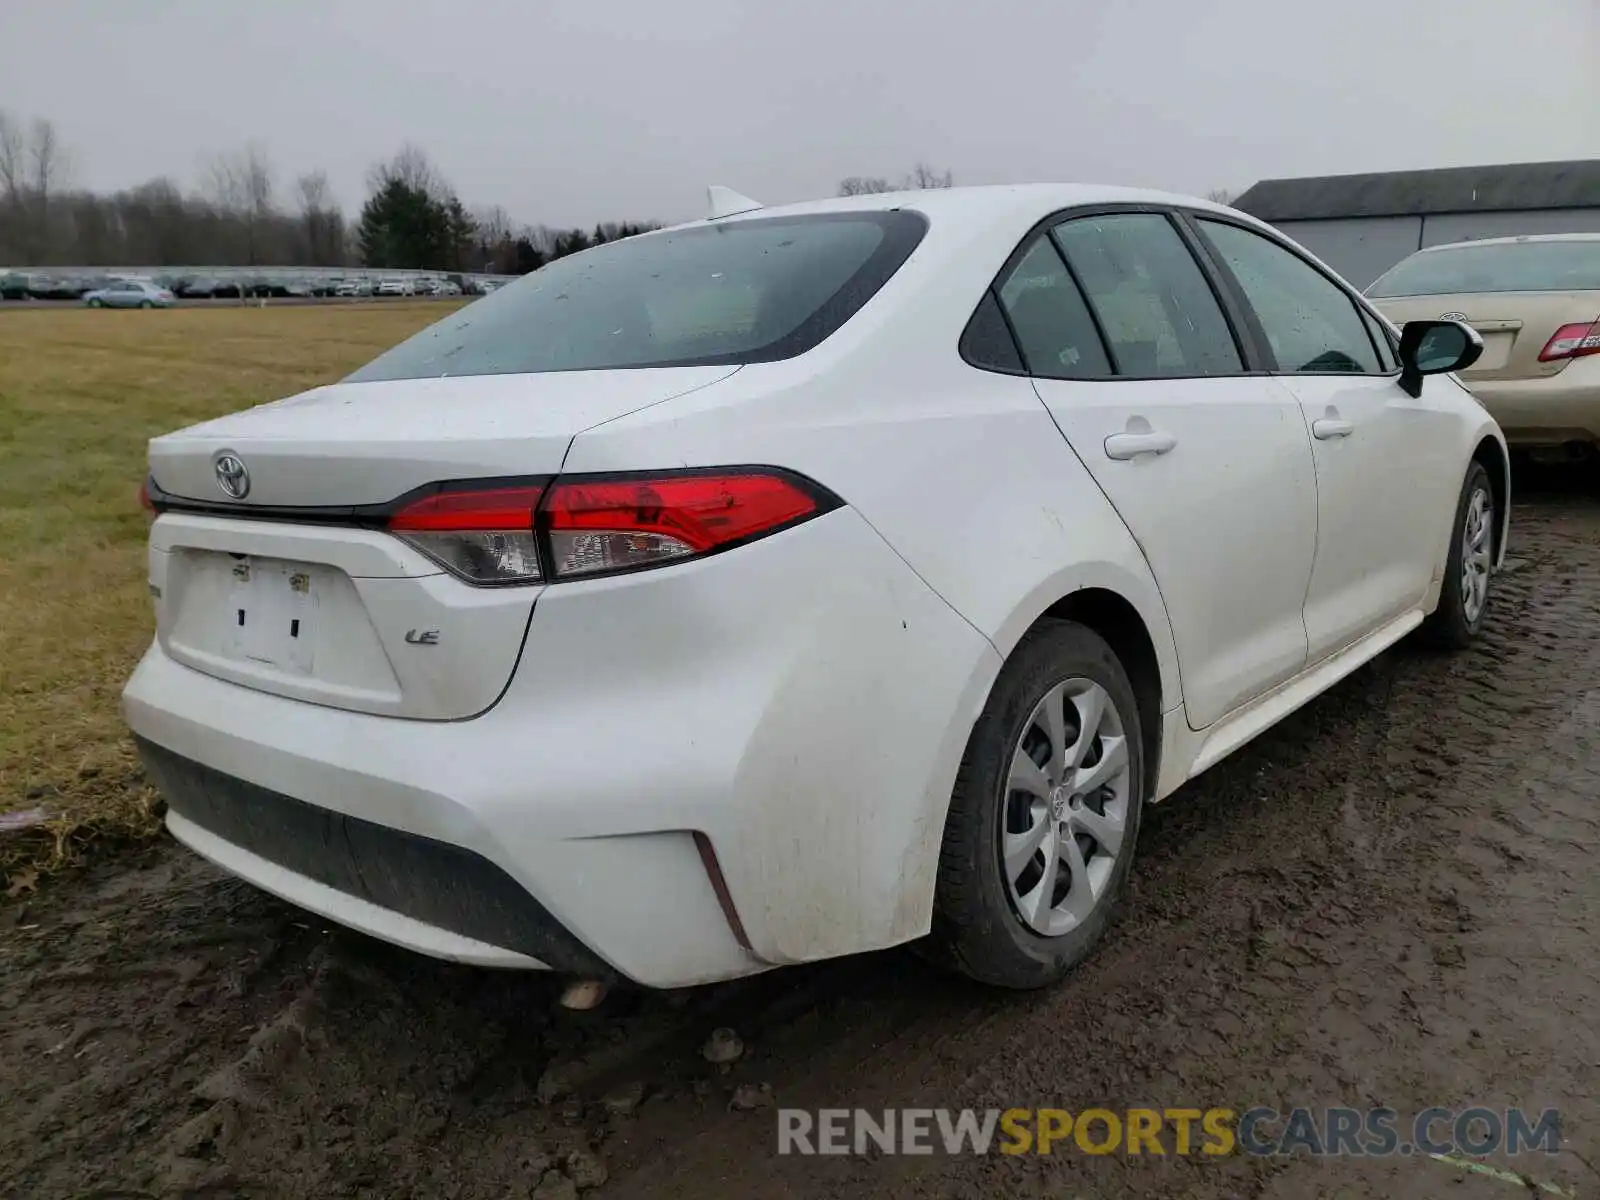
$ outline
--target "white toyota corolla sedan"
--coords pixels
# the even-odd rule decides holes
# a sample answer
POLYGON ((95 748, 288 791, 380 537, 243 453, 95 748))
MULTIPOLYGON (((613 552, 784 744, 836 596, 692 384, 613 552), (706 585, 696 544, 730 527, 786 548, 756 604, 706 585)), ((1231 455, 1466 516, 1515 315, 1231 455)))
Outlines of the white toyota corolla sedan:
POLYGON ((1395 327, 1308 253, 1247 215, 1181 196, 1090 186, 1016 186, 866 196, 770 209, 712 188, 712 218, 567 256, 434 324, 336 383, 151 441, 149 581, 158 632, 125 690, 125 711, 178 839, 234 874, 329 919, 440 958, 655 986, 687 985, 912 941, 983 982, 1026 989, 1058 979, 1102 937, 1128 876, 1143 810, 1414 630, 1458 648, 1478 633, 1508 532, 1508 460, 1500 429, 1453 376, 1482 350, 1472 329, 1442 320, 1395 327))

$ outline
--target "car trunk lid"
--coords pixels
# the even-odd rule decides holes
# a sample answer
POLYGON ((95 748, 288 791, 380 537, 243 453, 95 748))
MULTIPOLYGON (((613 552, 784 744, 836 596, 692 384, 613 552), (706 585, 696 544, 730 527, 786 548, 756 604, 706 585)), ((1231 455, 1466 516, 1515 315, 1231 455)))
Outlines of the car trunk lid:
POLYGON ((1600 318, 1600 292, 1502 292, 1378 298, 1372 302, 1398 326, 1412 320, 1461 319, 1476 329, 1484 341, 1484 352, 1476 364, 1459 374, 1465 383, 1520 379, 1536 379, 1557 375, 1568 365, 1569 359, 1540 362, 1540 354, 1558 330, 1568 325, 1593 323, 1600 318))
POLYGON ((163 509, 151 531, 148 580, 156 611, 158 639, 170 657, 194 669, 254 689, 342 709, 417 719, 458 719, 478 714, 496 702, 514 670, 540 585, 474 587, 450 574, 411 544, 384 531, 382 511, 398 497, 444 480, 557 474, 572 438, 583 429, 726 378, 736 366, 340 383, 154 439, 150 445, 151 478, 163 509), (227 495, 224 474, 242 495, 227 495))

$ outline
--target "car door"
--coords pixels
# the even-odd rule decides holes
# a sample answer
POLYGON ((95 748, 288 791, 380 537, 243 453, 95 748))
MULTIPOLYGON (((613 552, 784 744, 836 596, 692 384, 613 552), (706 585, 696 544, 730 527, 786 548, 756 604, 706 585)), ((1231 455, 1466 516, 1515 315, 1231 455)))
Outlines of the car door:
POLYGON ((1250 372, 1243 348, 1175 218, 1164 211, 1115 211, 1071 216, 1040 232, 996 288, 1039 394, 1061 431, 1138 540, 1163 596, 1174 633, 1188 720, 1200 729, 1301 671, 1308 651, 1301 611, 1313 561, 1316 509, 1312 462, 1305 428, 1291 399, 1266 375, 1250 372))
POLYGON ((1237 223, 1195 215, 1194 224, 1243 301, 1283 387, 1297 400, 1311 435, 1318 493, 1317 553, 1304 609, 1309 655, 1316 662, 1415 607, 1425 596, 1445 541, 1460 474, 1459 451, 1451 428, 1456 418, 1424 395, 1412 398, 1399 384, 1398 366, 1388 333, 1352 290, 1273 237, 1237 223))

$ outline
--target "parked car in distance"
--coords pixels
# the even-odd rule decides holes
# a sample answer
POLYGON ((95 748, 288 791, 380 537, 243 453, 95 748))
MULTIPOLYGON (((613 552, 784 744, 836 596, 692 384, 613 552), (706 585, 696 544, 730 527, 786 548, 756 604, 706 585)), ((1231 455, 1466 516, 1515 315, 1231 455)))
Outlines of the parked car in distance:
POLYGON ((374 295, 385 296, 395 296, 410 295, 414 293, 414 283, 408 279, 383 278, 379 281, 374 290, 374 295))
POLYGON ((1416 320, 1397 332, 1347 283, 1267 224, 1203 200, 1119 187, 1051 185, 940 189, 767 208, 715 188, 711 218, 566 256, 431 325, 336 383, 151 440, 146 484, 156 636, 124 690, 124 711, 177 838, 222 867, 326 918, 445 959, 673 988, 909 942, 987 984, 1030 989, 1060 978, 1101 940, 1125 888, 1144 810, 1412 632, 1460 649, 1483 629, 1508 530, 1508 453, 1497 424, 1451 373, 1472 367, 1483 341, 1460 321, 1416 320))
POLYGON ((16 272, 0 273, 0 299, 16 301, 28 299, 29 294, 29 280, 27 274, 16 272))
POLYGON ((373 286, 370 280, 363 279, 347 279, 340 282, 336 288, 334 294, 341 297, 352 297, 369 296, 373 294, 373 286))
POLYGON ((1368 287, 1367 295, 1394 322, 1442 316, 1470 323, 1483 338, 1483 356, 1462 374, 1462 380, 1499 422, 1510 444, 1542 452, 1556 447, 1590 456, 1600 445, 1600 232, 1491 239, 1431 247, 1412 254, 1368 287))
POLYGON ((135 280, 118 280, 83 294, 81 301, 90 308, 142 308, 171 307, 176 300, 173 293, 152 283, 135 280))
POLYGON ((47 275, 35 275, 30 278, 29 287, 29 294, 32 298, 48 300, 75 300, 81 298, 89 288, 88 282, 82 279, 47 275))

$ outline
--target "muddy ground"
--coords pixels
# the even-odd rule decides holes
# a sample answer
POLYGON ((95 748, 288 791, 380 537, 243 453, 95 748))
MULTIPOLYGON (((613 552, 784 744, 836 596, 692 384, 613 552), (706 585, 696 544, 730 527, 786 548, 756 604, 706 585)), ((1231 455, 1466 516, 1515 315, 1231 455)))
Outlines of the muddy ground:
POLYGON ((1223 1106, 1558 1107, 1567 1151, 1515 1162, 1539 1183, 1600 1198, 1600 974, 1600 473, 1535 477, 1516 513, 1515 569, 1498 579, 1492 625, 1476 650, 1455 658, 1399 647, 1148 814, 1126 914, 1104 948, 1065 985, 1036 997, 998 997, 939 975, 902 950, 675 995, 615 996, 596 1014, 557 1013, 549 980, 444 966, 335 929, 221 875, 169 842, 120 856, 0 907, 0 1194, 11 1196, 538 1197, 1081 1197, 1508 1197, 1532 1191, 1429 1160, 1092 1157, 776 1157, 776 1114, 729 1107, 734 1093, 798 1107, 1223 1106), (702 1061, 698 1047, 716 1026, 735 1027, 747 1050, 727 1074, 702 1061))

